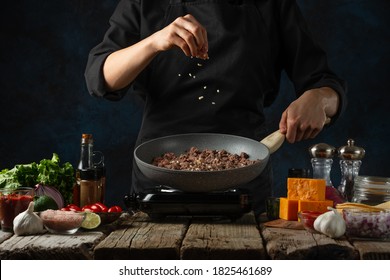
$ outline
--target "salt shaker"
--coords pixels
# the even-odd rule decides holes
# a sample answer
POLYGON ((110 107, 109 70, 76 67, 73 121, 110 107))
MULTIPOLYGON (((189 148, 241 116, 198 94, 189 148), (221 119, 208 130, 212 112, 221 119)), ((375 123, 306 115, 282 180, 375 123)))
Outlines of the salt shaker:
POLYGON ((330 175, 333 161, 333 157, 334 157, 336 152, 336 148, 332 146, 325 143, 320 143, 309 147, 309 151, 312 158, 311 160, 313 171, 313 178, 322 179, 326 179, 326 186, 333 186, 330 175))
POLYGON ((338 149, 338 157, 341 159, 339 163, 341 170, 341 181, 338 189, 344 198, 346 200, 350 202, 352 201, 354 190, 354 185, 355 179, 358 175, 362 161, 361 161, 365 155, 365 151, 363 148, 355 146, 353 139, 349 139, 346 146, 343 146, 338 149))
POLYGON ((336 148, 328 144, 324 143, 321 143, 314 145, 309 148, 309 152, 311 156, 311 160, 313 171, 313 178, 320 179, 324 179, 326 182, 326 199, 334 201, 333 202, 334 207, 339 203, 343 203, 344 200, 338 190, 333 185, 331 178, 331 171, 333 162, 333 158, 336 154, 336 148))

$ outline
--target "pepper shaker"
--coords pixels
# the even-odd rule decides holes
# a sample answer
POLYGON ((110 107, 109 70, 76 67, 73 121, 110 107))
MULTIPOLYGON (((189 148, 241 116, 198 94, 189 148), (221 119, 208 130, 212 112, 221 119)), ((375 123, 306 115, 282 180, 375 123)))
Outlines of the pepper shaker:
POLYGON ((362 161, 361 161, 365 155, 365 151, 363 148, 355 146, 353 139, 349 139, 346 146, 343 146, 338 149, 338 156, 341 160, 340 159, 341 176, 341 180, 340 184, 338 188, 339 192, 341 193, 345 200, 351 202, 353 198, 354 188, 355 179, 359 172, 362 161))

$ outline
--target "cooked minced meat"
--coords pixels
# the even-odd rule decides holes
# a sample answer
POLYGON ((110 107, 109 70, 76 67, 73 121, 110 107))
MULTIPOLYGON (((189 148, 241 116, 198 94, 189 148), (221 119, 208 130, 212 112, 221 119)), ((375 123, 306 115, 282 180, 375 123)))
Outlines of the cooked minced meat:
POLYGON ((177 170, 202 171, 213 171, 231 169, 251 165, 260 161, 261 160, 249 160, 249 155, 242 151, 240 155, 230 153, 225 150, 209 150, 211 149, 200 150, 196 147, 192 147, 187 152, 176 156, 174 153, 168 152, 159 157, 154 158, 152 162, 153 165, 160 167, 177 170))

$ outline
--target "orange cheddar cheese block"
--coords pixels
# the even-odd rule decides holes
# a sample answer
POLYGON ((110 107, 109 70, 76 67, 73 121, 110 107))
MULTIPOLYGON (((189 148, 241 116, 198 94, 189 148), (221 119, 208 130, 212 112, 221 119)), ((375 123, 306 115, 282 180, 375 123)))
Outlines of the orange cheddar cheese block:
POLYGON ((328 210, 327 208, 328 206, 333 207, 333 200, 315 201, 299 200, 298 205, 298 212, 301 211, 308 211, 323 212, 327 212, 328 210))
POLYGON ((325 201, 326 185, 326 181, 323 179, 296 178, 287 178, 287 199, 298 200, 321 201, 325 201))
POLYGON ((282 219, 291 221, 295 221, 298 220, 298 215, 297 217, 298 209, 298 200, 295 200, 289 199, 285 197, 280 197, 279 217, 282 219))

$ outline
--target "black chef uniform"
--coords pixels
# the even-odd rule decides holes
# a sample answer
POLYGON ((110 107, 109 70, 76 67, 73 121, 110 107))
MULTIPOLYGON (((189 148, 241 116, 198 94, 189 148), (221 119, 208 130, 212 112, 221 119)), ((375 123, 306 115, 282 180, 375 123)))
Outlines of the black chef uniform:
MULTIPOLYGON (((157 1, 143 0, 121 0, 110 20, 110 27, 106 33, 103 41, 90 52, 85 75, 88 88, 91 95, 100 96, 113 100, 118 100, 130 90, 141 95, 145 102, 143 120, 136 144, 158 137, 175 134, 198 132, 227 133, 260 140, 266 135, 263 108, 270 105, 278 93, 281 73, 284 68, 293 83, 298 96, 308 89, 326 86, 333 88, 340 96, 341 104, 338 114, 345 108, 345 85, 328 67, 325 53, 313 40, 294 0, 186 0, 161 0, 157 1), (133 44, 168 25, 178 17, 191 13, 206 29, 208 33, 210 59, 204 60, 187 57, 177 48, 160 53, 129 87, 116 92, 107 92, 104 87, 104 80, 102 74, 102 64, 110 53, 133 44)), ((248 185, 240 187, 249 189, 252 194, 255 211, 259 213, 264 210, 264 199, 271 194, 272 180, 271 163, 260 176, 248 185)), ((132 190, 136 192, 154 188, 158 182, 149 182, 134 165, 132 190)))

